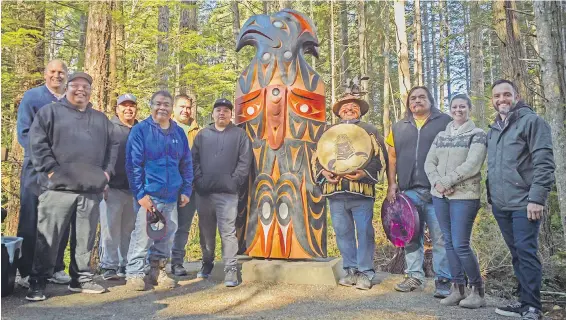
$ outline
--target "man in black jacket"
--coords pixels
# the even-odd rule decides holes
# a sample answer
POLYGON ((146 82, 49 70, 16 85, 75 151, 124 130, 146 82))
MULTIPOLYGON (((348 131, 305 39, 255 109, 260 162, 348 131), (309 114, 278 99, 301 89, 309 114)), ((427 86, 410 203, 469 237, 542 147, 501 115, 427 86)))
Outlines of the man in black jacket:
POLYGON ((450 294, 451 278, 449 267, 441 231, 434 209, 430 192, 431 186, 424 170, 424 162, 435 137, 439 132, 444 131, 451 118, 434 107, 434 100, 429 90, 425 87, 418 86, 411 89, 408 94, 405 117, 393 125, 392 130, 387 138, 389 160, 388 175, 388 200, 393 202, 398 191, 403 192, 416 206, 420 215, 421 233, 413 237, 412 241, 405 247, 406 273, 405 280, 395 286, 395 290, 402 292, 409 292, 422 287, 425 279, 423 268, 424 256, 424 224, 428 226, 432 241, 433 249, 433 267, 436 274, 435 279, 435 297, 444 298, 450 294))
POLYGON ((115 279, 125 276, 125 270, 131 234, 135 226, 135 219, 133 195, 130 189, 125 166, 125 159, 126 145, 131 128, 137 123, 136 117, 137 113, 137 101, 135 96, 131 94, 124 94, 117 98, 116 114, 111 120, 114 126, 114 137, 120 144, 115 167, 115 174, 110 178, 109 187, 105 192, 105 201, 101 203, 100 222, 101 227, 100 244, 100 268, 104 270, 102 277, 104 280, 115 279))
POLYGON ((47 279, 53 272, 62 233, 69 224, 72 226, 71 243, 71 254, 70 274, 72 279, 68 289, 74 292, 93 293, 103 293, 105 289, 93 281, 93 274, 90 269, 89 262, 95 238, 99 215, 99 205, 103 191, 113 173, 119 144, 112 139, 113 125, 103 113, 93 109, 90 102, 92 78, 86 73, 80 72, 70 75, 65 98, 41 108, 37 114, 29 132, 32 163, 38 173, 42 192, 39 197, 37 239, 33 266, 30 276, 30 287, 26 299, 32 301, 45 300, 44 292, 47 279))
POLYGON ((203 265, 196 277, 207 278, 210 274, 214 265, 215 240, 217 225, 219 230, 222 244, 222 253, 225 266, 225 286, 232 287, 238 285, 236 256, 238 249, 235 223, 237 214, 238 198, 238 191, 248 179, 252 158, 250 139, 244 130, 232 124, 231 119, 233 107, 231 102, 223 98, 217 100, 213 107, 213 115, 214 123, 200 131, 196 136, 192 150, 194 170, 194 178, 195 188, 198 194, 197 207, 199 214, 199 228, 201 235, 201 247, 203 254, 203 265))
POLYGON ((548 195, 555 180, 554 173, 555 168, 550 126, 520 99, 516 86, 509 80, 497 80, 492 87, 492 103, 498 114, 488 133, 488 176, 487 189, 488 201, 492 206, 493 213, 511 253, 514 271, 519 283, 520 291, 520 301, 496 309, 496 313, 506 316, 519 317, 532 320, 542 319, 540 293, 542 274, 542 265, 537 255, 539 226, 548 195))

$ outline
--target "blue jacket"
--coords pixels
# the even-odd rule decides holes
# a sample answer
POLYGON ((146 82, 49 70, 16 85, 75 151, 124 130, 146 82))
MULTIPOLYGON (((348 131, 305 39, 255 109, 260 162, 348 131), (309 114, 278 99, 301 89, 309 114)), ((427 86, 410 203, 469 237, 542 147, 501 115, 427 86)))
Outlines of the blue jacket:
POLYGON ((29 140, 28 133, 33 122, 35 116, 39 109, 44 106, 58 100, 49 90, 45 84, 31 89, 25 92, 21 101, 18 107, 17 118, 17 136, 19 144, 24 148, 25 157, 29 157, 29 140))
POLYGON ((128 138, 126 149, 126 170, 131 189, 136 201, 141 199, 146 195, 150 195, 168 203, 177 201, 181 193, 189 197, 192 192, 193 174, 192 157, 185 132, 173 121, 169 121, 171 125, 166 134, 150 116, 132 128, 128 138))

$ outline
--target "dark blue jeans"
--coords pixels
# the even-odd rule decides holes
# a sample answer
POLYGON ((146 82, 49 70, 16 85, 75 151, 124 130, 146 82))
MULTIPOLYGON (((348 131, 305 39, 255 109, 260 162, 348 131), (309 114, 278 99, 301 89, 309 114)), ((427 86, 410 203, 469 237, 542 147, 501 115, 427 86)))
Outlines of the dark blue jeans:
POLYGON ((330 197, 329 202, 332 224, 336 234, 337 245, 343 259, 343 268, 354 268, 366 274, 372 278, 374 274, 373 261, 373 257, 375 249, 375 232, 372 224, 374 199, 370 198, 361 198, 349 199, 337 197, 330 197))
POLYGON ((477 215, 480 204, 480 200, 462 200, 433 197, 433 202, 437 218, 443 235, 453 283, 460 284, 465 284, 464 271, 468 275, 470 285, 479 286, 483 283, 477 258, 470 246, 470 239, 474 221, 477 215))
POLYGON ((540 292, 542 277, 542 266, 537 254, 538 248, 538 237, 540 221, 528 221, 526 210, 512 211, 503 211, 493 206, 493 213, 501 231, 504 239, 511 252, 514 271, 515 275, 519 282, 520 286, 520 301, 523 305, 527 305, 541 310, 540 292))

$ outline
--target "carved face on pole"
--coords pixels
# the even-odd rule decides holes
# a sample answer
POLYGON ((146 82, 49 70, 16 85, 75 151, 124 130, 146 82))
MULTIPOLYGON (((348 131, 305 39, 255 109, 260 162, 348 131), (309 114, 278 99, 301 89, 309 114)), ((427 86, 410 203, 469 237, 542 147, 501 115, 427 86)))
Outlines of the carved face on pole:
POLYGON ((316 30, 311 20, 297 11, 286 9, 272 15, 257 15, 250 18, 244 25, 238 38, 237 51, 248 44, 256 47, 256 55, 238 79, 236 92, 235 123, 244 128, 252 141, 254 156, 254 167, 246 193, 241 195, 237 227, 240 249, 251 256, 296 259, 326 256, 326 207, 319 188, 314 182, 310 161, 318 139, 324 130, 325 118, 324 85, 319 76, 307 62, 304 55, 311 54, 318 58, 316 30))

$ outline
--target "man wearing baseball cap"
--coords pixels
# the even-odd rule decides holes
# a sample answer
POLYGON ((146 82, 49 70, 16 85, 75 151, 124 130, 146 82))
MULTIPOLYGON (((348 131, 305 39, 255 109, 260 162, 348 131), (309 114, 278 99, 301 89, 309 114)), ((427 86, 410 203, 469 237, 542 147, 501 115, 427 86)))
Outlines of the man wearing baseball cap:
POLYGON ((100 218, 101 232, 100 267, 103 271, 102 279, 106 280, 124 278, 131 233, 134 229, 136 216, 134 212, 133 194, 130 189, 125 166, 126 143, 131 129, 137 122, 136 118, 137 112, 137 99, 133 94, 127 93, 118 97, 115 109, 115 115, 111 120, 114 126, 114 137, 120 143, 115 169, 115 174, 110 178, 109 187, 104 194, 105 200, 101 204, 100 218))
POLYGON ((38 173, 41 192, 39 196, 37 238, 33 266, 30 275, 30 287, 25 299, 32 301, 45 300, 46 279, 53 273, 60 241, 66 227, 72 225, 71 242, 70 284, 69 291, 87 293, 103 293, 105 289, 93 281, 93 274, 89 264, 94 243, 99 216, 99 205, 102 193, 114 172, 119 143, 113 139, 113 125, 103 113, 94 109, 90 103, 92 78, 84 72, 78 72, 69 76, 65 98, 41 108, 37 113, 29 132, 31 159, 35 169, 38 173))
POLYGON ((213 115, 214 123, 203 129, 197 134, 192 148, 195 188, 198 194, 197 203, 197 210, 199 214, 199 220, 200 242, 203 255, 202 259, 203 263, 197 277, 206 278, 210 275, 214 265, 214 259, 216 232, 217 225, 220 233, 222 248, 222 256, 225 267, 225 286, 233 287, 238 285, 236 256, 238 249, 235 223, 237 214, 238 198, 238 191, 247 181, 252 160, 251 142, 244 130, 234 125, 231 121, 233 106, 229 100, 222 98, 214 102, 213 115))

